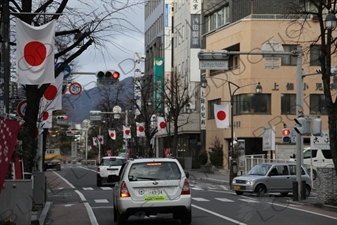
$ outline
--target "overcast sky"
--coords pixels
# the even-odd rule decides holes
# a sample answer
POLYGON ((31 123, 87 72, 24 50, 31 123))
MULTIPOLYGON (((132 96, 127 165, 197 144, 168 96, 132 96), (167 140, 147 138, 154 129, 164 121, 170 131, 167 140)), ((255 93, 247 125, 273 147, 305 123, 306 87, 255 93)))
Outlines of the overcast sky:
MULTIPOLYGON (((77 58, 79 67, 76 71, 79 72, 96 72, 101 70, 103 71, 111 69, 115 70, 120 72, 120 80, 124 79, 124 78, 129 76, 133 76, 133 66, 132 61, 134 58, 135 51, 144 54, 144 4, 132 8, 133 12, 129 10, 127 12, 127 20, 142 31, 138 33, 132 33, 135 34, 131 37, 121 34, 117 37, 114 38, 114 42, 120 46, 124 47, 123 51, 119 49, 111 44, 106 44, 106 49, 110 52, 112 56, 106 54, 106 52, 104 57, 98 50, 94 50, 92 46, 87 49, 82 55, 77 58)), ((94 83, 96 80, 96 75, 73 75, 74 81, 81 83, 84 88, 87 89, 94 87, 94 83)))

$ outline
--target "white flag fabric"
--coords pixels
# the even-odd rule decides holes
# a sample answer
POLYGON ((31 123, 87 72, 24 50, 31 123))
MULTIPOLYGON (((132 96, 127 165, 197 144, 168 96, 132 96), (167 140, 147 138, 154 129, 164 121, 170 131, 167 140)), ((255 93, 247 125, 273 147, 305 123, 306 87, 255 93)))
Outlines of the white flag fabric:
POLYGON ((164 117, 161 117, 157 116, 157 123, 158 133, 161 134, 167 134, 167 125, 164 117))
POLYGON ((98 135, 98 140, 100 144, 100 145, 104 144, 104 139, 103 135, 98 135))
POLYGON ((145 131, 144 122, 140 123, 136 122, 137 128, 137 137, 145 137, 145 131))
POLYGON ((39 85, 49 83, 55 83, 54 66, 54 43, 56 20, 52 20, 52 21, 44 25, 36 27, 30 25, 16 18, 16 39, 17 43, 16 54, 16 63, 17 83, 23 84, 34 85, 39 85))
POLYGON ((123 138, 126 139, 130 139, 131 137, 131 131, 129 126, 124 126, 123 124, 123 138))
MULTIPOLYGON (((47 110, 54 110, 52 111, 58 110, 62 110, 62 87, 63 83, 64 75, 62 72, 60 75, 55 78, 55 83, 49 85, 55 86, 57 90, 56 96, 54 98, 48 105, 47 110)), ((43 99, 45 99, 44 97, 43 99)))
POLYGON ((52 111, 44 111, 41 116, 40 119, 41 124, 42 128, 52 128, 52 111))
POLYGON ((98 143, 97 138, 98 137, 93 137, 93 145, 96 146, 97 146, 98 143))
POLYGON ((229 109, 228 104, 220 105, 214 104, 214 116, 216 123, 217 128, 228 128, 229 126, 229 112, 228 114, 229 109))
POLYGON ((109 137, 110 135, 111 139, 116 140, 116 134, 115 130, 110 130, 109 128, 108 133, 109 131, 109 137))

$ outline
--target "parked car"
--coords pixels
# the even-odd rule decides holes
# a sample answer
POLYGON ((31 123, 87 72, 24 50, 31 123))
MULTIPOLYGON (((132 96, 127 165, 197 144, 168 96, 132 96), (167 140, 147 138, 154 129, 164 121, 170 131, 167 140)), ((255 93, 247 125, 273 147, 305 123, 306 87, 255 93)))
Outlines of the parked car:
POLYGON ((129 216, 134 215, 140 217, 149 216, 151 215, 172 213, 174 219, 180 219, 182 224, 190 224, 192 219, 191 202, 191 191, 188 180, 189 173, 184 171, 177 159, 167 158, 143 158, 139 159, 130 159, 123 165, 119 175, 119 180, 115 185, 113 190, 114 220, 118 225, 125 224, 129 216))
POLYGON ((306 167, 307 168, 307 172, 310 176, 311 166, 312 168, 313 179, 314 181, 317 177, 317 168, 333 168, 334 166, 332 159, 331 150, 329 149, 313 149, 309 148, 305 148, 303 152, 303 163, 306 167))
POLYGON ((97 187, 99 187, 103 185, 104 184, 112 184, 118 180, 116 179, 118 175, 122 165, 127 160, 123 157, 117 156, 107 156, 102 158, 100 163, 98 164, 97 173, 97 187))
MULTIPOLYGON (((237 195, 242 195, 244 192, 255 193, 259 196, 263 196, 265 193, 276 192, 280 192, 284 196, 293 191, 293 184, 296 180, 296 164, 292 163, 265 163, 256 165, 249 171, 247 175, 236 177, 234 178, 232 183, 233 189, 237 195)), ((311 183, 310 178, 303 167, 301 167, 301 177, 306 183, 305 190, 306 188, 306 196, 309 197, 311 190, 311 183)))

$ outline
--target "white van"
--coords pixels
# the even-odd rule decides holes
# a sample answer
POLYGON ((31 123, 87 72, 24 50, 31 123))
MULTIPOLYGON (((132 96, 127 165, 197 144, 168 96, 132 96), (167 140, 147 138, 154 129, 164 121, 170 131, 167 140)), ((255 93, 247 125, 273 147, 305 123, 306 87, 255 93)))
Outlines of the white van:
POLYGON ((329 149, 312 149, 309 147, 304 149, 303 154, 303 163, 307 169, 308 174, 310 175, 310 169, 312 165, 313 180, 317 179, 317 168, 333 168, 333 163, 332 159, 331 150, 329 149))

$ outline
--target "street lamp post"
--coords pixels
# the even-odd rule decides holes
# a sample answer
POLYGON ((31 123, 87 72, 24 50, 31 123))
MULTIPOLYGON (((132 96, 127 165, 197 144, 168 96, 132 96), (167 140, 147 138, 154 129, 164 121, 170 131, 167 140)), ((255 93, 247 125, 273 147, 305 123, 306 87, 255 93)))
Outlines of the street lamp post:
MULTIPOLYGON (((256 84, 257 83, 248 84, 243 86, 239 86, 236 84, 230 81, 226 81, 228 82, 229 92, 230 92, 231 116, 231 137, 230 152, 229 156, 230 166, 230 173, 229 180, 230 188, 232 188, 232 180, 234 179, 235 175, 234 171, 233 170, 233 165, 234 147, 234 112, 233 108, 234 102, 234 97, 237 90, 244 87, 256 84), (231 86, 232 85, 236 87, 236 88, 232 93, 231 86)), ((255 90, 257 94, 262 93, 262 87, 260 83, 261 82, 258 82, 255 90)))
MULTIPOLYGON (((232 181, 235 176, 233 169, 233 162, 232 158, 234 154, 234 141, 235 143, 234 136, 234 112, 233 108, 234 102, 234 97, 237 90, 244 87, 257 84, 255 91, 258 94, 262 93, 262 87, 260 83, 261 82, 248 84, 246 85, 240 86, 230 81, 224 79, 211 77, 213 78, 211 79, 217 79, 222 80, 228 83, 229 93, 230 93, 231 121, 231 139, 228 154, 228 160, 230 172, 229 180, 230 188, 232 187, 232 181), (235 86, 236 88, 232 93, 231 85, 235 86)), ((206 77, 202 77, 201 82, 201 87, 206 88, 207 86, 207 81, 206 77)))
POLYGON ((82 125, 83 129, 85 132, 85 155, 86 163, 87 165, 88 155, 88 132, 90 125, 90 120, 85 119, 84 121, 83 119, 82 125))

